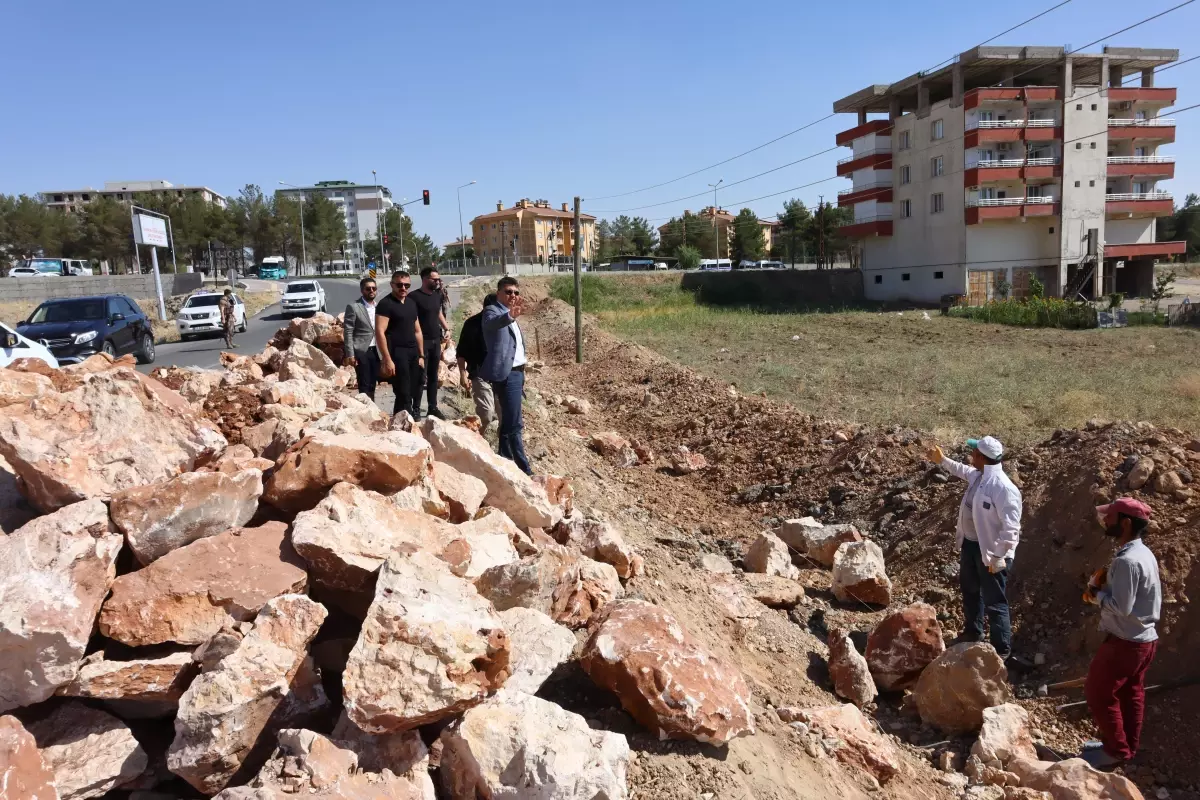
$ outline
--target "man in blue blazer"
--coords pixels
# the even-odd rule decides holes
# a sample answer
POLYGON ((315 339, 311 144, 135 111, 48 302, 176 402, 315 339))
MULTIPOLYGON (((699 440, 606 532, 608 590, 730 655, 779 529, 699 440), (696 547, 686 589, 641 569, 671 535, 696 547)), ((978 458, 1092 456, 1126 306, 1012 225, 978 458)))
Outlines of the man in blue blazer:
POLYGON ((533 475, 525 454, 522 433, 523 428, 522 411, 526 356, 522 333, 517 322, 523 311, 518 280, 514 276, 505 276, 498 281, 496 299, 483 309, 482 328, 487 352, 479 370, 480 377, 491 383, 495 400, 500 412, 499 441, 499 455, 513 461, 526 474, 533 475))

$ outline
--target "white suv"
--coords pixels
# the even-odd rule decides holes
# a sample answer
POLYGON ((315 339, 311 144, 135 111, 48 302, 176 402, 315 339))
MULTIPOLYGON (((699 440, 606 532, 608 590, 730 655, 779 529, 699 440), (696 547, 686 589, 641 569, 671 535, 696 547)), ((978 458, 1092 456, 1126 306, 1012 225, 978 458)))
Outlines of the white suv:
POLYGON ((19 358, 29 358, 41 360, 53 368, 59 368, 59 363, 46 346, 41 343, 31 340, 0 322, 0 367, 6 367, 19 358))
POLYGON ((288 284, 282 299, 281 309, 284 314, 293 314, 306 313, 313 314, 326 311, 326 300, 325 293, 320 283, 315 280, 305 280, 301 281, 294 281, 288 284))
MULTIPOLYGON (((190 296, 176 316, 176 326, 182 340, 186 341, 194 336, 207 333, 219 333, 223 330, 219 305, 222 294, 212 293, 197 293, 190 296)), ((235 320, 234 327, 239 332, 245 332, 247 325, 245 306, 241 298, 233 294, 235 320)))

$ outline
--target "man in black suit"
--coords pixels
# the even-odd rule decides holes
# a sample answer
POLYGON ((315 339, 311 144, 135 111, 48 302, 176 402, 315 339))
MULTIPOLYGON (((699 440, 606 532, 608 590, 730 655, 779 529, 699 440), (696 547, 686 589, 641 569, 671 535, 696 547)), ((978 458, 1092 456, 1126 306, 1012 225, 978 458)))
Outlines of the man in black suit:
MULTIPOLYGON (((486 355, 486 347, 482 331, 482 311, 465 320, 460 333, 457 345, 457 361, 460 373, 461 385, 464 391, 470 391, 475 405, 476 414, 480 419, 482 428, 486 429, 497 417, 491 384, 479 377, 478 373, 480 365, 486 355)), ((482 301, 485 307, 490 303, 495 301, 495 294, 490 294, 482 301)))

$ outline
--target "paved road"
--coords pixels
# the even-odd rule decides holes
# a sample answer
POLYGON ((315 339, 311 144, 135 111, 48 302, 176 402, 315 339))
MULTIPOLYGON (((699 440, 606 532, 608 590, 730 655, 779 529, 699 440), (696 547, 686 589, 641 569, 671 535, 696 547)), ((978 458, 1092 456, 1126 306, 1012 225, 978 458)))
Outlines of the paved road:
MULTIPOLYGON (((204 368, 216 368, 220 366, 219 355, 225 349, 223 336, 213 334, 208 338, 195 339, 187 342, 166 343, 158 345, 154 364, 139 366, 143 373, 162 366, 188 366, 204 368)), ((245 354, 254 354, 261 351, 279 328, 287 324, 291 316, 282 315, 279 305, 275 303, 247 321, 247 332, 234 336, 239 352, 245 354)), ((329 313, 336 315, 342 312, 347 305, 359 297, 358 281, 351 279, 319 279, 326 293, 326 305, 329 313)), ((450 281, 456 279, 448 276, 447 282, 449 286, 452 305, 457 303, 459 293, 450 281)), ((380 289, 387 292, 387 286, 381 278, 380 289)))

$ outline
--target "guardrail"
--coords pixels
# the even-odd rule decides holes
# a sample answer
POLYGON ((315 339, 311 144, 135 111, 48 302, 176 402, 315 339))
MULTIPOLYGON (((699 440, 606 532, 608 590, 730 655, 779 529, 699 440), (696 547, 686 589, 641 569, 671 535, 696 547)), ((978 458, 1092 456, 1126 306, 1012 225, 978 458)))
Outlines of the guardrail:
POLYGON ((1111 156, 1107 158, 1107 164, 1146 164, 1169 163, 1174 163, 1175 159, 1173 156, 1111 156))
POLYGON ((966 207, 986 207, 1015 206, 1031 204, 1050 204, 1058 202, 1059 198, 1051 196, 1029 196, 1025 197, 1001 198, 980 198, 968 199, 966 207))
POLYGON ((1155 192, 1133 193, 1112 193, 1106 194, 1106 201, 1112 202, 1127 201, 1160 200, 1173 200, 1172 193, 1164 191, 1157 191, 1155 192))
POLYGON ((1003 159, 981 160, 975 164, 976 167, 983 168, 1010 167, 1035 166, 1051 166, 1060 164, 1062 159, 1055 157, 1049 158, 1015 159, 1003 159))
POLYGON ((894 216, 890 213, 878 214, 860 218, 856 218, 852 221, 847 223, 842 227, 880 221, 891 221, 894 216))
POLYGON ((1148 118, 1144 119, 1126 118, 1109 118, 1108 121, 1109 126, 1161 127, 1174 127, 1176 123, 1174 119, 1170 118, 1148 118))
POLYGON ((1056 120, 1050 119, 1015 119, 1011 120, 996 120, 978 121, 972 126, 968 126, 969 128, 974 127, 985 129, 1021 128, 1032 127, 1055 127, 1057 124, 1056 120))
POLYGON ((839 166, 871 155, 882 154, 891 154, 892 150, 889 148, 875 148, 874 150, 858 153, 846 158, 840 159, 837 163, 839 166))
POLYGON ((841 197, 861 192, 885 188, 892 188, 892 182, 890 181, 880 181, 870 185, 862 186, 855 188, 840 190, 837 195, 841 197))

